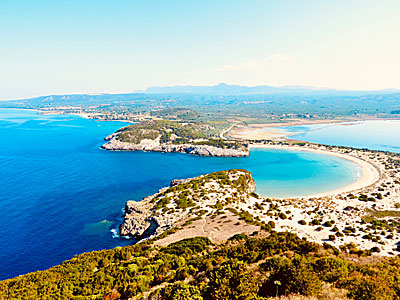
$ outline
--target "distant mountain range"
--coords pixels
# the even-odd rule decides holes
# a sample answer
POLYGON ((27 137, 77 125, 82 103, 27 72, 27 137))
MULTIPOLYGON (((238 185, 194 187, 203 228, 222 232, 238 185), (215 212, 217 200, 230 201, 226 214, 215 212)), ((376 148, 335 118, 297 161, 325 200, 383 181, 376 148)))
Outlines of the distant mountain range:
POLYGON ((344 96, 355 97, 369 95, 369 96, 400 94, 400 90, 396 89, 370 90, 345 90, 304 86, 289 85, 276 87, 267 85, 255 86, 230 85, 225 83, 221 83, 213 86, 194 86, 190 85, 182 86, 157 86, 149 87, 145 90, 138 90, 131 93, 117 94, 100 93, 92 94, 72 94, 46 95, 27 99, 0 101, 2 107, 7 103, 19 103, 23 105, 43 103, 53 104, 58 103, 67 103, 71 105, 75 102, 83 102, 86 104, 91 104, 96 105, 100 103, 109 104, 112 102, 121 102, 150 99, 149 97, 159 100, 165 97, 183 97, 187 99, 187 94, 196 97, 233 96, 248 97, 255 96, 260 97, 264 95, 267 96, 283 97, 287 96, 296 97, 307 97, 312 96, 323 97, 344 96))
POLYGON ((224 110, 226 113, 239 112, 249 115, 266 114, 310 114, 322 116, 363 114, 377 115, 382 114, 398 115, 400 110, 400 90, 391 89, 370 91, 341 90, 301 86, 284 86, 280 87, 266 86, 256 86, 252 87, 236 85, 230 85, 222 83, 214 86, 183 86, 161 87, 150 87, 144 91, 137 91, 125 94, 89 94, 51 95, 11 101, 0 101, 0 108, 33 108, 38 109, 57 107, 84 107, 89 108, 98 107, 97 111, 108 111, 117 110, 124 111, 133 108, 145 111, 155 110, 160 108, 183 107, 200 112, 220 111, 224 110))
POLYGON ((265 95, 278 94, 308 94, 341 95, 370 94, 377 94, 398 93, 400 90, 392 89, 376 90, 372 91, 350 90, 344 90, 325 88, 321 88, 306 86, 282 86, 278 87, 262 85, 263 86, 253 86, 253 87, 237 85, 232 85, 221 83, 214 86, 194 86, 190 85, 184 86, 168 86, 160 87, 156 86, 147 88, 144 92, 147 94, 195 94, 218 95, 233 95, 256 94, 260 95, 265 94, 265 95))

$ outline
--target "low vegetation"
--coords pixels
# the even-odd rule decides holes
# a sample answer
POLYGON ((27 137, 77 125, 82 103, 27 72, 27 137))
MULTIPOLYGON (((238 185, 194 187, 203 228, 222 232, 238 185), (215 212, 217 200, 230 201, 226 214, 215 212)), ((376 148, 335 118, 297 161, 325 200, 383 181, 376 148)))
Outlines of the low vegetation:
POLYGON ((378 259, 369 263, 358 263, 356 254, 349 254, 345 248, 341 251, 326 243, 322 246, 299 238, 293 233, 271 231, 268 237, 256 238, 241 234, 220 245, 213 245, 208 238, 200 237, 182 240, 164 247, 154 246, 151 240, 130 246, 81 254, 46 271, 39 271, 0 282, 0 299, 130 299, 181 299, 225 299, 266 299, 277 294, 282 295, 295 294, 320 297, 343 289, 347 296, 339 299, 399 299, 400 261, 398 257, 387 259, 378 259))
POLYGON ((193 121, 197 120, 202 116, 197 111, 190 109, 178 107, 172 107, 168 108, 160 109, 150 111, 150 115, 169 120, 177 120, 177 119, 189 121, 193 121))
POLYGON ((206 145, 224 149, 231 149, 246 150, 246 146, 236 141, 228 141, 220 138, 219 134, 225 124, 210 123, 192 122, 181 122, 165 120, 153 120, 138 123, 122 128, 117 131, 117 140, 133 144, 138 144, 143 140, 154 140, 159 139, 160 144, 181 144, 206 145))

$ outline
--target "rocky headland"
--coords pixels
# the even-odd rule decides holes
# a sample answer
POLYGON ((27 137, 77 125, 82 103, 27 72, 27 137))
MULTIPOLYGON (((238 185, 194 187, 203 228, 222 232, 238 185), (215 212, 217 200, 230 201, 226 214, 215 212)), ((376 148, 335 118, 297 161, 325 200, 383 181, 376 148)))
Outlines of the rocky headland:
POLYGON ((101 147, 106 150, 121 151, 139 151, 162 152, 169 153, 176 152, 202 156, 234 157, 240 157, 249 155, 249 151, 247 150, 225 149, 207 145, 183 144, 163 144, 156 140, 144 140, 137 144, 133 144, 119 141, 117 138, 114 137, 107 139, 107 143, 106 143, 101 147))
POLYGON ((193 178, 181 180, 172 180, 170 187, 161 188, 156 194, 145 198, 138 202, 134 201, 130 201, 126 202, 124 220, 120 227, 120 235, 127 236, 142 238, 145 234, 156 236, 176 226, 180 221, 184 220, 186 224, 200 220, 204 220, 208 217, 217 216, 226 212, 233 207, 235 203, 245 203, 252 197, 254 197, 255 183, 251 176, 250 172, 243 170, 230 170, 212 173, 193 178), (152 228, 153 224, 153 230, 149 232, 152 228))
POLYGON ((249 151, 247 144, 236 142, 238 141, 229 141, 221 139, 217 134, 213 132, 213 127, 207 124, 189 123, 181 123, 173 121, 157 120, 159 121, 149 121, 136 124, 122 128, 115 133, 105 138, 106 142, 102 147, 103 149, 117 151, 142 151, 165 152, 176 152, 202 156, 236 157, 249 156, 249 151))

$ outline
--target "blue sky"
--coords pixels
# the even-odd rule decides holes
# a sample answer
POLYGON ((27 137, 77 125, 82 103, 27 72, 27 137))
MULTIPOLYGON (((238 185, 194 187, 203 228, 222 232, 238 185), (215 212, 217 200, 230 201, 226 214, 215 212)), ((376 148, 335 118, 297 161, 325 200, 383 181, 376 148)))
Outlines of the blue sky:
POLYGON ((338 0, 334 1, 288 0, 277 1, 259 0, 200 1, 186 0, 116 0, 112 1, 68 0, 49 1, 20 0, 16 1, 0 0, 0 99, 14 99, 48 94, 114 92, 128 92, 154 85, 210 85, 222 82, 249 85, 307 85, 351 89, 400 88, 400 0, 338 0))

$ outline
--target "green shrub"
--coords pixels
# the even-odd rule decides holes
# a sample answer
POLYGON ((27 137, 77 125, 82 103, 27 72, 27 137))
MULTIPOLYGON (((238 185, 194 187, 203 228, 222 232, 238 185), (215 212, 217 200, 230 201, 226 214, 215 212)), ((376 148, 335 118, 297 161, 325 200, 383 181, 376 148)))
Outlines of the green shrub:
POLYGON ((276 287, 274 283, 278 280, 281 284, 280 289, 282 294, 300 294, 310 296, 315 296, 319 294, 322 287, 322 283, 306 260, 299 256, 295 256, 292 260, 278 257, 269 259, 264 263, 260 265, 261 270, 270 272, 269 278, 265 281, 260 289, 259 295, 264 297, 269 296, 274 296, 276 292, 276 287))
POLYGON ((229 260, 225 262, 218 268, 208 273, 209 283, 205 293, 205 299, 225 300, 244 299, 256 299, 258 290, 257 278, 248 271, 244 263, 237 260, 229 260))
POLYGON ((163 300, 203 300, 203 298, 199 289, 197 286, 190 285, 183 283, 176 283, 176 284, 168 286, 163 289, 160 294, 161 294, 163 300))
POLYGON ((330 257, 323 257, 316 260, 313 264, 313 268, 317 273, 320 279, 327 282, 334 282, 339 280, 339 279, 347 277, 349 273, 348 262, 340 258, 330 257))

